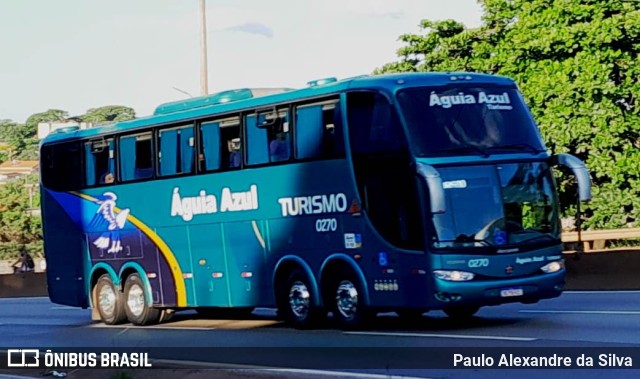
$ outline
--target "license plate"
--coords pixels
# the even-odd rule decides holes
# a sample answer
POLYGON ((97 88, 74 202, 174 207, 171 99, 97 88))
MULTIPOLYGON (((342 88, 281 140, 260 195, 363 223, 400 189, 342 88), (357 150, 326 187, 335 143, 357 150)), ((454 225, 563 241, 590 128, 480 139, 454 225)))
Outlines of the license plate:
POLYGON ((503 297, 507 297, 522 296, 523 294, 523 289, 519 288, 513 288, 509 289, 504 289, 500 291, 500 296, 503 297))

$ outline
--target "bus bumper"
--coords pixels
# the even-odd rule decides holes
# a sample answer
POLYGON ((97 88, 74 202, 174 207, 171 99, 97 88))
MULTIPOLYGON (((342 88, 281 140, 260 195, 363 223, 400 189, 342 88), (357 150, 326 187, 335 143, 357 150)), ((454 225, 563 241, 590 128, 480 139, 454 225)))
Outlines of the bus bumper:
POLYGON ((435 279, 435 289, 432 300, 434 310, 458 305, 472 305, 476 306, 495 305, 514 302, 529 303, 534 303, 542 299, 558 297, 562 292, 565 282, 565 269, 559 272, 522 278, 495 280, 481 280, 465 282, 457 282, 435 279))

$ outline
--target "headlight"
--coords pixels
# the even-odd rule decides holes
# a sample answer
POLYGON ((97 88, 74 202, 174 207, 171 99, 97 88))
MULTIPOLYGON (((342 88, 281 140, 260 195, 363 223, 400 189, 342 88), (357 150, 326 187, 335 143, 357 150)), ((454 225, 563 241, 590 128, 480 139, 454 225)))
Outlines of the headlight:
POLYGON ((469 281, 474 278, 475 274, 469 272, 453 270, 434 270, 433 273, 436 277, 443 280, 452 281, 469 281))
POLYGON ((553 273, 559 271, 564 268, 564 263, 563 259, 558 261, 554 261, 549 263, 545 265, 540 268, 544 273, 553 273))

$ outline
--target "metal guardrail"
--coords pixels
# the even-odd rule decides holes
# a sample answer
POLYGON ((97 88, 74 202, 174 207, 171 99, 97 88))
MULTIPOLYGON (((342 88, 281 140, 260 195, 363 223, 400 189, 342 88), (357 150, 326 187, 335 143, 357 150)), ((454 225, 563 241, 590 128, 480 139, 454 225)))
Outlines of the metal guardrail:
POLYGON ((577 242, 583 241, 584 251, 596 250, 600 250, 605 248, 606 241, 611 240, 615 240, 635 238, 640 238, 640 228, 621 228, 623 229, 597 230, 582 231, 580 234, 580 239, 578 239, 578 232, 563 232, 561 236, 562 241, 566 243, 577 242))

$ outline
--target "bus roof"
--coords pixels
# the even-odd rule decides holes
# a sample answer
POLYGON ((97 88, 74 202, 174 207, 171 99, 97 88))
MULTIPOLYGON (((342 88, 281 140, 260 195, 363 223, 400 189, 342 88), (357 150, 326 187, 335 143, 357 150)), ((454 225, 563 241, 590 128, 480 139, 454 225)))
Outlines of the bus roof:
POLYGON ((43 139, 42 144, 72 139, 86 138, 158 125, 179 123, 207 117, 246 109, 265 108, 278 104, 325 96, 355 89, 381 89, 393 92, 405 88, 420 86, 442 86, 456 81, 465 82, 502 85, 514 85, 514 81, 506 77, 484 74, 460 72, 440 72, 436 73, 402 73, 378 75, 366 75, 349 78, 337 81, 325 79, 309 82, 310 86, 306 88, 293 90, 287 89, 242 89, 225 91, 202 97, 162 104, 157 107, 154 115, 87 129, 63 128, 53 132, 43 139))

